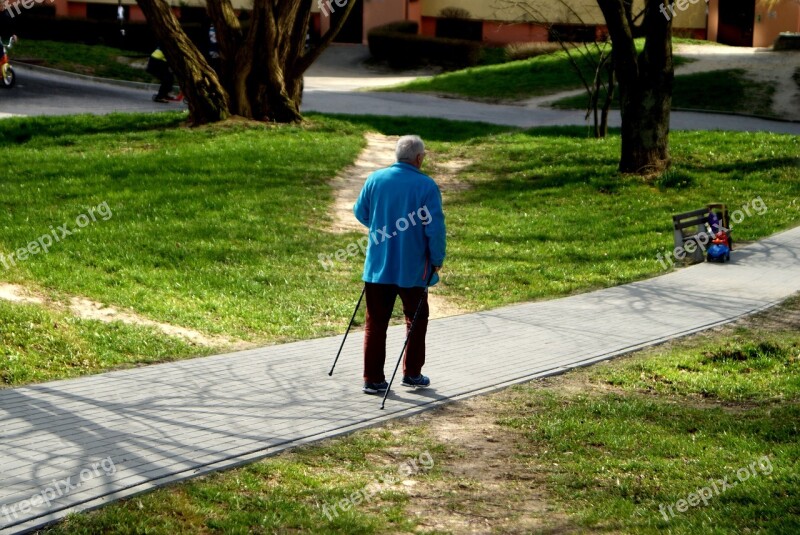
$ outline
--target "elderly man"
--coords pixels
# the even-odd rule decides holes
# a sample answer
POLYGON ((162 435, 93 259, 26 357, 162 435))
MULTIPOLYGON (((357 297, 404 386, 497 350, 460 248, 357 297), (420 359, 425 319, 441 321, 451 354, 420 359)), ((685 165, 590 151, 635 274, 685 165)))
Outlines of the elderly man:
POLYGON ((396 148, 396 163, 369 175, 354 207, 354 214, 361 223, 369 228, 369 241, 363 273, 367 306, 364 351, 364 394, 379 394, 387 390, 384 372, 386 332, 396 298, 400 295, 406 322, 406 329, 410 329, 415 312, 419 310, 404 356, 402 385, 415 388, 430 386, 430 379, 421 373, 425 360, 425 341, 429 311, 427 300, 427 285, 439 282, 437 273, 444 262, 446 245, 445 224, 440 191, 436 182, 420 171, 425 155, 424 142, 417 136, 404 136, 398 140, 396 148))

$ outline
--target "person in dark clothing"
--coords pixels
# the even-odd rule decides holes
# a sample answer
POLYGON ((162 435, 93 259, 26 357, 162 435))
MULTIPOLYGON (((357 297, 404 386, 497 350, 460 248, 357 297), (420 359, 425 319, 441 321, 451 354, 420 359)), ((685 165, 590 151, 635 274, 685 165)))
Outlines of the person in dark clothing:
POLYGON ((164 103, 170 102, 172 99, 170 95, 174 82, 174 77, 170 69, 165 56, 159 46, 151 55, 148 61, 146 71, 156 77, 161 82, 158 93, 154 97, 154 101, 164 103))

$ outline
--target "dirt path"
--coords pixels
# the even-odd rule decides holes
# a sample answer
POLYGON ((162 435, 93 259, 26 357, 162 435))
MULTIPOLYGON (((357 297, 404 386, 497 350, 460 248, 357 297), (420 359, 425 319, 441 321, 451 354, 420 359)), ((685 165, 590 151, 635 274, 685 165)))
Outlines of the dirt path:
POLYGON ((72 297, 66 307, 30 292, 25 287, 16 284, 0 283, 0 299, 12 302, 41 305, 60 310, 65 310, 82 319, 96 320, 108 323, 118 321, 128 324, 149 326, 153 327, 170 336, 182 338, 194 344, 210 347, 245 348, 248 344, 239 340, 233 340, 219 336, 209 336, 192 329, 154 321, 143 317, 133 312, 122 311, 82 297, 72 297))
POLYGON ((364 232, 364 228, 353 215, 353 206, 369 174, 378 169, 392 165, 395 161, 395 146, 398 136, 386 136, 376 133, 367 133, 365 136, 367 144, 354 163, 346 168, 331 181, 335 194, 332 216, 333 222, 329 230, 334 233, 340 234, 347 232, 364 232))
MULTIPOLYGON (((392 165, 395 161, 395 147, 398 136, 386 136, 376 133, 366 133, 367 145, 352 165, 347 167, 331 181, 335 196, 330 215, 332 223, 328 230, 336 234, 351 232, 365 233, 365 229, 353 216, 352 208, 369 174, 378 169, 392 165)), ((435 154, 429 153, 429 164, 432 169, 431 173, 439 185, 445 199, 449 192, 462 190, 468 186, 458 180, 458 173, 472 162, 462 159, 442 161, 435 154)), ((440 286, 446 284, 446 269, 443 275, 443 282, 431 289, 429 296, 430 315, 431 319, 461 314, 467 312, 454 302, 439 294, 440 286)))

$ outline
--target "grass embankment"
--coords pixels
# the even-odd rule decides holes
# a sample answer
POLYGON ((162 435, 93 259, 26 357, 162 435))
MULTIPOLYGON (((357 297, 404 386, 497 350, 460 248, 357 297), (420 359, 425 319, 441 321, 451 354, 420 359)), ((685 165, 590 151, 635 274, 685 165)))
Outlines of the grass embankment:
MULTIPOLYGON (((584 88, 565 52, 559 51, 529 59, 476 67, 419 79, 399 86, 377 89, 381 91, 422 92, 451 95, 465 98, 489 101, 519 100, 584 88)), ((674 85, 673 104, 674 108, 729 112, 768 116, 775 116, 771 108, 773 95, 776 89, 775 84, 749 79, 743 69, 729 69, 676 76, 674 85)), ((589 100, 586 93, 557 100, 552 106, 564 109, 585 109, 589 100)), ((594 72, 584 61, 578 61, 583 75, 588 80, 593 80, 594 72)), ((690 60, 675 55, 674 60, 676 68, 690 60)), ((688 43, 692 40, 676 39, 676 43, 688 43)), ((618 108, 618 91, 613 105, 618 108)), ((601 103, 605 93, 601 91, 601 103)))
POLYGON ((800 529, 800 445, 797 428, 800 421, 800 298, 795 297, 780 308, 732 325, 561 376, 518 386, 488 397, 476 398, 410 419, 296 450, 244 467, 151 492, 87 514, 76 515, 46 531, 50 534, 131 533, 361 533, 581 532, 598 533, 794 533, 800 529), (399 467, 414 460, 418 471, 399 467), (378 484, 387 477, 398 482, 378 484))
MULTIPOLYGON (((429 77, 422 78, 397 86, 381 88, 375 91, 421 92, 426 93, 447 94, 460 97, 491 101, 516 100, 555 93, 582 87, 580 79, 574 71, 565 52, 561 51, 528 59, 474 67, 429 77)), ((588 65, 581 64, 583 75, 592 78, 594 74, 588 65)))
POLYGON ((147 58, 146 54, 100 45, 90 45, 41 40, 27 40, 23 38, 10 51, 12 62, 17 58, 22 61, 29 60, 41 66, 87 75, 106 78, 154 83, 156 79, 141 68, 132 67, 129 63, 134 60, 144 63, 147 58))
MULTIPOLYGON (((775 84, 757 81, 747 78, 744 69, 731 69, 676 76, 673 93, 673 108, 691 109, 740 113, 767 116, 776 116, 771 107, 775 84)), ((565 109, 585 109, 588 103, 588 98, 585 94, 565 98, 552 103, 553 107, 565 109)), ((618 92, 614 100, 614 107, 619 108, 618 92)), ((601 102, 605 97, 605 92, 601 93, 601 102)))
MULTIPOLYGON (((328 180, 357 156, 367 129, 390 134, 417 132, 429 142, 429 165, 459 157, 472 161, 459 176, 467 188, 444 193, 450 243, 442 293, 468 311, 615 285, 663 273, 656 254, 672 249, 671 215, 715 201, 727 202, 733 209, 760 197, 768 210, 760 216, 755 212, 732 231, 737 242, 760 238, 800 222, 797 156, 800 139, 772 134, 674 132, 671 137, 675 169, 656 183, 617 175, 618 139, 588 140, 580 128, 517 130, 436 120, 313 117, 306 125, 277 127, 231 124, 190 130, 179 128, 180 113, 136 116, 12 119, 0 122, 0 138, 13 165, 0 172, 4 190, 0 215, 0 251, 7 256, 63 224, 74 230, 77 218, 104 201, 114 216, 97 221, 8 269, 0 266, 1 280, 22 284, 58 303, 77 295, 140 314, 154 320, 257 343, 267 343, 340 333, 345 327, 360 287, 361 256, 350 258, 325 271, 317 255, 330 255, 354 242, 360 235, 327 233, 332 193, 328 180)), ((0 309, 3 357, 0 361, 2 385, 15 385, 91 373, 118 366, 205 353, 209 350, 167 340, 158 331, 144 327, 108 327, 30 305, 6 305, 0 309), (95 331, 109 340, 95 345, 95 331), (64 358, 47 360, 55 351, 64 358)))
MULTIPOLYGON (((421 92, 452 95, 458 97, 488 101, 513 101, 584 88, 566 51, 557 51, 527 59, 474 67, 429 77, 424 77, 398 86, 381 88, 375 91, 421 92)), ((573 56, 585 79, 591 81, 594 77, 594 66, 590 65, 578 52, 573 52, 573 56)), ((673 60, 676 67, 691 61, 679 56, 674 56, 673 60)), ((644 40, 637 40, 637 46, 641 51, 644 40)), ((674 43, 678 44, 684 40, 675 39, 674 43)), ((594 51, 593 56, 598 58, 598 53, 594 51)))

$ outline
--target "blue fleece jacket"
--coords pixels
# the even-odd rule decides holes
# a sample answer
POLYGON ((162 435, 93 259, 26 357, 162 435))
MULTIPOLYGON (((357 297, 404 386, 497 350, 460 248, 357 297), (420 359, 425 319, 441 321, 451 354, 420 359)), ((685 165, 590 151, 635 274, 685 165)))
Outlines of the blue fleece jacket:
MULTIPOLYGON (((369 241, 362 280, 372 283, 393 284, 405 288, 425 286, 432 266, 440 266, 444 263, 446 249, 445 224, 440 191, 435 181, 410 164, 399 162, 387 168, 376 171, 368 177, 353 209, 356 217, 361 223, 369 228, 369 241)), ((434 275, 432 284, 438 283, 438 275, 434 275)))

